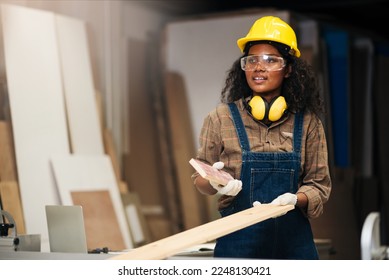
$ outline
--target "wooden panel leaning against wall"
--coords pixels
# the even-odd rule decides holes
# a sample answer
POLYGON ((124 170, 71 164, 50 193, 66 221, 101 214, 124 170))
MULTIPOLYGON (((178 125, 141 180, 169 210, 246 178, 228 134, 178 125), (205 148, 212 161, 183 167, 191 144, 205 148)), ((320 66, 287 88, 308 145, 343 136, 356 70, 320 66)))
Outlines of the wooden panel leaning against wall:
POLYGON ((26 234, 25 227, 24 218, 18 182, 14 148, 12 132, 12 128, 8 96, 5 82, 1 82, 0 85, 0 209, 7 211, 13 218, 16 224, 16 234, 26 234))

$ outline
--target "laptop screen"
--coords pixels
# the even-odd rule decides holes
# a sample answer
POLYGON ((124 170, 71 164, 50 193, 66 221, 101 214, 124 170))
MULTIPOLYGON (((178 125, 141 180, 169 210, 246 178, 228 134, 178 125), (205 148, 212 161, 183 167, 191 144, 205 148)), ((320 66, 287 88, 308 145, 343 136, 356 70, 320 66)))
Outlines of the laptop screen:
POLYGON ((48 230, 50 249, 51 252, 87 253, 88 253, 84 220, 82 207, 79 205, 63 206, 65 205, 45 205, 48 230))

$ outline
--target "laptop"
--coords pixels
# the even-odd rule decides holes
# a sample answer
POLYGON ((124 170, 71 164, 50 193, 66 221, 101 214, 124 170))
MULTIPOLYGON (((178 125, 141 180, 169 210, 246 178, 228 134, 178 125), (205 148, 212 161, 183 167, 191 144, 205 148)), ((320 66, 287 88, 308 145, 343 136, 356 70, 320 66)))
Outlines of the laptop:
POLYGON ((50 249, 51 252, 78 253, 88 253, 84 220, 82 206, 78 205, 65 206, 63 205, 46 205, 45 207, 49 239, 50 249))

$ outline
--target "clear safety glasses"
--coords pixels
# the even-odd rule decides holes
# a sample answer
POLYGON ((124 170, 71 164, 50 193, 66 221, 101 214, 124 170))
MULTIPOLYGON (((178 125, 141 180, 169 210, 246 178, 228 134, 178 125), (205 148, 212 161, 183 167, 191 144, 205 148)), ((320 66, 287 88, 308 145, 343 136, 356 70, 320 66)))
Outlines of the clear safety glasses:
POLYGON ((274 55, 252 55, 241 58, 241 69, 244 71, 255 71, 256 69, 270 71, 278 71, 284 68, 286 64, 284 59, 281 57, 274 55))

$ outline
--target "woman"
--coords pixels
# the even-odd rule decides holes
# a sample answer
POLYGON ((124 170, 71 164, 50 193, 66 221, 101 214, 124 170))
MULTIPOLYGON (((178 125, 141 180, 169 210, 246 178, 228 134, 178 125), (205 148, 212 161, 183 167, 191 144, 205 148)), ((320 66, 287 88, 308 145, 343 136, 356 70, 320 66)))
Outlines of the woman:
POLYGON ((210 195, 219 194, 219 211, 223 217, 249 208, 258 203, 269 203, 277 205, 295 205, 295 209, 282 216, 267 220, 222 237, 217 240, 214 257, 280 259, 319 259, 315 245, 309 219, 319 217, 323 212, 323 206, 329 198, 331 190, 331 180, 329 172, 327 147, 324 129, 319 117, 323 110, 315 77, 310 66, 301 59, 294 30, 278 17, 268 16, 256 20, 247 35, 236 42, 243 55, 232 66, 228 74, 221 96, 221 103, 205 118, 200 137, 200 147, 197 154, 197 159, 229 172, 235 179, 222 186, 203 178, 197 173, 193 174, 194 184, 201 193, 210 195))

